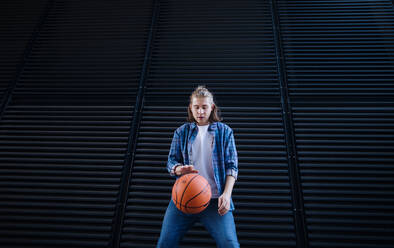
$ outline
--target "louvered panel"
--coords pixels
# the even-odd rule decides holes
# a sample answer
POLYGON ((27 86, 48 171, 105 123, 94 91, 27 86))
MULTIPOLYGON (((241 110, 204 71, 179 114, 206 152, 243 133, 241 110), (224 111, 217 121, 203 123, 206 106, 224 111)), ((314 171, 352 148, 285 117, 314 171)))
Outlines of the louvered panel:
POLYGON ((117 198, 121 173, 133 109, 129 107, 45 106, 10 106, 0 125, 0 197, 1 201, 0 208, 1 219, 0 234, 0 243, 5 247, 107 247, 111 231, 115 205, 117 198))
POLYGON ((285 141, 280 104, 279 103, 264 104, 264 107, 233 107, 223 108, 223 116, 225 120, 234 130, 239 157, 239 165, 240 171, 239 178, 233 193, 236 207, 235 216, 241 247, 295 247, 295 234, 292 209, 285 141))
POLYGON ((32 49, 0 124, 0 197, 2 202, 0 206, 0 244, 5 247, 108 247, 112 244, 116 210, 118 206, 122 170, 125 163, 126 152, 136 96, 144 59, 147 34, 150 26, 152 10, 152 2, 120 1, 55 1, 32 49))
POLYGON ((394 181, 394 112, 393 103, 387 104, 366 103, 355 106, 345 106, 333 103, 314 107, 298 104, 294 107, 295 125, 298 153, 301 169, 306 213, 311 247, 391 247, 394 242, 394 181))
MULTIPOLYGON (((295 236, 284 137, 282 122, 270 10, 268 2, 254 1, 161 1, 159 19, 152 50, 152 57, 146 91, 143 113, 129 195, 121 243, 121 247, 154 247, 158 239, 163 217, 170 198, 171 188, 174 181, 166 170, 166 163, 173 132, 186 121, 188 98, 193 89, 199 84, 204 84, 215 93, 216 99, 223 112, 224 120, 234 131, 239 153, 240 175, 235 187, 233 195, 236 207, 235 216, 239 239, 242 247, 295 247, 295 236)), ((214 241, 199 222, 186 235, 180 247, 215 247, 214 241)))
POLYGON ((394 219, 394 147, 393 84, 394 80, 393 67, 393 10, 391 1, 278 1, 279 5, 282 36, 286 60, 290 96, 292 104, 298 159, 300 167, 309 241, 310 247, 393 247, 394 219))
POLYGON ((222 100, 219 104, 226 104, 230 103, 238 105, 251 106, 276 99, 279 95, 275 60, 271 21, 271 13, 267 2, 255 1, 161 1, 160 13, 158 27, 153 48, 149 86, 147 93, 150 103, 171 105, 176 104, 186 105, 188 99, 182 96, 190 94, 191 88, 199 83, 211 85, 217 91, 216 96, 222 100), (239 92, 243 92, 244 98, 239 97, 239 92))
POLYGON ((381 97, 392 98, 394 94, 394 35, 393 37, 394 12, 391 0, 327 1, 293 1, 279 0, 281 31, 286 60, 290 95, 294 97, 320 96, 331 97, 341 96, 352 97, 381 97))
POLYGON ((170 144, 175 125, 183 125, 184 115, 179 107, 171 107, 145 106, 143 110, 143 116, 141 121, 136 153, 133 169, 123 231, 121 247, 154 247, 158 239, 163 215, 163 210, 169 203, 172 180, 170 179, 166 170, 166 163, 170 144))
POLYGON ((102 1, 73 1, 56 1, 47 19, 33 50, 23 74, 13 97, 20 104, 71 104, 111 105, 115 104, 126 105, 135 104, 135 95, 141 72, 146 42, 146 37, 151 19, 151 1, 129 1, 121 0, 108 2, 102 1))
POLYGON ((44 11, 47 0, 33 1, 16 0, 14 1, 0 1, 0 35, 1 39, 0 54, 0 101, 5 90, 15 78, 18 70, 18 64, 21 63, 27 44, 32 35, 39 20, 44 11))

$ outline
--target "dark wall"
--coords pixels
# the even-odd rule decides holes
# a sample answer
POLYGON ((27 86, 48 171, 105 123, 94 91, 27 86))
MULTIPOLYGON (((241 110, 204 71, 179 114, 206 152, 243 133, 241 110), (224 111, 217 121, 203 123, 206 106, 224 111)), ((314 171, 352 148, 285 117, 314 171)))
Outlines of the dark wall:
MULTIPOLYGON (((1 103, 0 110, 0 247, 154 247, 160 233, 161 224, 174 181, 166 170, 167 155, 174 130, 185 122, 189 94, 197 85, 204 84, 214 93, 225 123, 234 130, 239 159, 239 177, 232 194, 236 209, 234 213, 239 241, 242 247, 393 247, 394 218, 394 13, 392 1, 355 0, 337 1, 234 0, 172 1, 97 1, 52 0, 48 1, 1 1, 0 8, 1 65, 0 76, 1 103)), ((215 247, 215 242, 201 224, 197 223, 186 235, 180 247, 215 247)))

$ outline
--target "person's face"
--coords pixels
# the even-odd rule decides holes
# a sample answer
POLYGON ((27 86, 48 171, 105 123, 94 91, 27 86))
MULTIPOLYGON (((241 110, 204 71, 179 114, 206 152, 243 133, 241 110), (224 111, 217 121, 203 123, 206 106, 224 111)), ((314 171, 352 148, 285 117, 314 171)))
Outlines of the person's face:
POLYGON ((208 97, 193 97, 193 99, 190 107, 194 118, 197 121, 198 125, 205 125, 209 124, 208 120, 209 120, 210 115, 214 107, 214 105, 210 100, 208 97))

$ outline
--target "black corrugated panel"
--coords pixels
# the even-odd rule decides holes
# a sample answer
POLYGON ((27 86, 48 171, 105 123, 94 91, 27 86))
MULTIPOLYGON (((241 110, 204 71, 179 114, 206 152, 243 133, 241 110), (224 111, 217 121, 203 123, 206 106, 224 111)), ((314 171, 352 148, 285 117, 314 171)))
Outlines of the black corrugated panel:
MULTIPOLYGON (((252 1, 161 1, 157 32, 155 36, 141 124, 131 182, 121 243, 121 247, 154 247, 159 236, 163 217, 170 198, 171 187, 174 182, 166 170, 167 157, 174 130, 186 121, 188 96, 199 83, 207 85, 216 95, 217 101, 222 110, 224 121, 233 128, 239 155, 240 174, 233 193, 236 209, 234 213, 241 247, 295 247, 295 238, 285 146, 276 67, 270 8, 268 2, 252 1)), ((201 224, 197 224, 186 234, 181 247, 215 247, 214 241, 201 224)))
POLYGON ((0 35, 1 39, 0 52, 0 102, 3 94, 6 89, 15 78, 19 68, 18 66, 22 61, 26 47, 34 32, 41 15, 43 14, 47 0, 33 1, 16 0, 14 1, 0 1, 0 35))
POLYGON ((106 247, 111 233, 113 215, 119 187, 120 176, 123 163, 132 110, 130 107, 78 106, 13 106, 9 107, 0 125, 0 192, 1 198, 0 211, 1 217, 0 242, 6 247, 106 247))
POLYGON ((394 64, 394 37, 393 32, 394 12, 390 1, 285 1, 279 2, 282 39, 286 54, 286 58, 289 88, 294 100, 302 97, 319 96, 342 96, 346 98, 357 97, 384 97, 392 99, 394 92, 393 82, 394 74, 393 68, 394 64))
POLYGON ((0 123, 0 247, 108 247, 112 239, 115 211, 119 197, 119 190, 134 107, 136 93, 143 62, 147 34, 151 18, 151 3, 143 1, 139 3, 126 1, 56 1, 51 9, 24 67, 10 103, 7 107, 0 123))
POLYGON ((288 82, 293 114, 299 165, 301 169, 301 174, 307 224, 310 247, 393 247, 394 241, 394 110, 394 72, 394 38, 393 34, 394 14, 391 1, 280 1, 278 3, 280 13, 281 31, 284 50, 286 58, 288 82))
POLYGON ((149 27, 151 15, 151 3, 143 1, 139 3, 126 1, 99 2, 95 1, 56 1, 39 37, 34 45, 33 50, 23 74, 13 95, 16 102, 27 104, 61 104, 120 105, 129 105, 135 103, 135 96, 141 70, 146 43, 146 34, 149 27))
MULTIPOLYGON (((0 25, 2 40, 0 66, 0 91, 15 86, 10 104, 0 108, 0 243, 2 247, 107 247, 117 242, 117 225, 121 215, 120 185, 128 186, 121 176, 127 167, 130 127, 133 120, 135 98, 139 81, 147 86, 143 112, 121 238, 121 247, 155 247, 173 182, 165 169, 168 151, 174 130, 185 122, 188 97, 194 87, 201 83, 213 90, 222 109, 224 121, 234 129, 240 164, 240 174, 233 193, 236 207, 235 216, 241 247, 296 247, 294 214, 291 195, 285 137, 292 138, 282 123, 284 89, 279 90, 277 64, 282 69, 281 86, 288 87, 292 107, 285 125, 294 123, 298 164, 301 174, 304 206, 310 247, 393 247, 394 219, 394 184, 393 17, 392 1, 287 1, 281 0, 273 1, 279 13, 281 43, 274 44, 272 17, 269 1, 161 1, 157 32, 151 44, 147 38, 152 20, 152 1, 56 1, 45 1, 1 3, 2 21, 0 25), (274 48, 283 47, 284 61, 274 48), (148 53, 147 45, 152 45, 152 54, 148 53)), ((214 241, 201 225, 196 225, 185 237, 182 247, 214 247, 214 241)))

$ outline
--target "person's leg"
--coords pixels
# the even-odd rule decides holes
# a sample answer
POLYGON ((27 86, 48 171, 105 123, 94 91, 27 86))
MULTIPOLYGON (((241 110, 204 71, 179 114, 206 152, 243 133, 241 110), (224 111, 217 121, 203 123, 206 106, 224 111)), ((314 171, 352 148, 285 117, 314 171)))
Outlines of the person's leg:
POLYGON ((163 220, 161 232, 160 237, 157 244, 157 248, 174 248, 178 247, 180 241, 186 232, 193 224, 196 220, 196 216, 194 215, 185 214, 176 208, 176 207, 171 199, 167 209, 163 220))
POLYGON ((237 237, 234 219, 233 215, 231 211, 227 212, 225 215, 221 216, 218 212, 218 203, 217 199, 213 199, 210 203, 206 210, 205 210, 199 214, 200 220, 205 227, 216 241, 217 247, 222 248, 228 248, 239 247, 239 243, 237 237))

